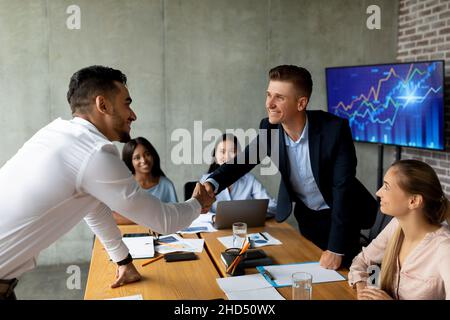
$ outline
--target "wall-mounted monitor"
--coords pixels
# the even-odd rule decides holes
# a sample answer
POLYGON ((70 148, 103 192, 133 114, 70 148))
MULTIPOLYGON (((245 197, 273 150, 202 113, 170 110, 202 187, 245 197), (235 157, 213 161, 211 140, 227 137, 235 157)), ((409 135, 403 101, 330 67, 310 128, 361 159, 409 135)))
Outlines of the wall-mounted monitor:
POLYGON ((439 150, 444 150, 444 61, 426 61, 422 62, 400 63, 326 68, 327 102, 329 112, 341 117, 348 119, 352 132, 353 140, 358 141, 439 150))

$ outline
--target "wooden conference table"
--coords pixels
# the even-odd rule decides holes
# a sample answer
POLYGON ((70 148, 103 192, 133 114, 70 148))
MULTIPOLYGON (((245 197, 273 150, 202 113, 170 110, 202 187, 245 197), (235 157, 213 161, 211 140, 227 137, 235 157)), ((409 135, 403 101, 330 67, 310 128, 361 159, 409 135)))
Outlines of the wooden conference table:
MULTIPOLYGON (((116 264, 112 262, 98 239, 95 240, 84 299, 108 299, 141 294, 144 299, 166 300, 177 299, 197 300, 218 299, 226 299, 225 295, 218 285, 215 279, 226 276, 225 267, 220 258, 220 253, 226 249, 216 238, 223 236, 228 236, 233 233, 229 229, 211 233, 203 233, 195 235, 182 235, 186 238, 203 238, 206 242, 202 253, 197 253, 199 259, 191 261, 184 261, 167 263, 162 258, 142 268, 142 264, 149 259, 143 259, 133 260, 142 277, 141 281, 113 289, 109 288, 115 278, 116 264)), ((264 227, 249 228, 248 233, 264 231, 280 240, 283 245, 261 247, 273 260, 275 264, 280 264, 311 261, 318 261, 322 251, 312 243, 303 237, 293 227, 286 223, 278 223, 269 219, 264 227)), ((337 299, 341 300, 356 299, 356 292, 350 288, 346 281, 313 284, 313 299, 337 299)), ((120 226, 121 233, 134 233, 149 232, 146 228, 139 226, 120 226)), ((290 286, 276 289, 288 300, 292 298, 290 286)), ((256 268, 246 269, 246 274, 257 273, 256 268)), ((341 274, 347 277, 348 270, 340 269, 341 274)))

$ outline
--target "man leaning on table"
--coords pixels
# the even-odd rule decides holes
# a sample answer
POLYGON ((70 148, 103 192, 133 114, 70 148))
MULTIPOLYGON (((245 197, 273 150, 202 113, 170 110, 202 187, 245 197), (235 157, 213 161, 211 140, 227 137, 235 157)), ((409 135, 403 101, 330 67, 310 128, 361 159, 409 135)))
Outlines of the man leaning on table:
POLYGON ((57 119, 38 131, 0 170, 0 299, 15 299, 14 288, 20 275, 35 267, 37 254, 70 230, 83 218, 102 242, 112 260, 118 264, 114 287, 139 280, 140 276, 133 264, 132 259, 110 210, 118 211, 131 220, 162 234, 175 232, 189 225, 202 211, 206 212, 215 199, 208 195, 201 184, 197 184, 192 198, 183 203, 166 204, 141 189, 139 185, 121 159, 118 151, 112 141, 127 142, 130 138, 131 123, 136 120, 136 115, 130 107, 132 101, 126 86, 127 78, 121 71, 101 66, 91 66, 78 71, 71 77, 67 98, 73 114, 73 120, 57 119))
POLYGON ((290 65, 281 65, 270 70, 266 101, 267 117, 260 122, 260 134, 244 151, 212 173, 204 184, 209 193, 218 193, 248 172, 267 155, 271 157, 280 172, 282 177, 278 196, 276 220, 281 223, 291 214, 291 202, 296 202, 294 213, 299 225, 300 232, 324 251, 320 259, 321 266, 331 269, 336 269, 342 265, 349 266, 353 258, 361 248, 359 244, 360 230, 369 227, 373 223, 377 209, 376 201, 359 181, 355 178, 357 161, 351 133, 348 121, 323 111, 306 111, 312 90, 312 80, 309 71, 301 67, 290 65))

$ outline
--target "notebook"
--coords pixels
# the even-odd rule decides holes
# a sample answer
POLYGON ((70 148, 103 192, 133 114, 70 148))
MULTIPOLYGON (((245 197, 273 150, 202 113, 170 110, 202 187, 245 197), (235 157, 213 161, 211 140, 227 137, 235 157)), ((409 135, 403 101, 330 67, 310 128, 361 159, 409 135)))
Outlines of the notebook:
MULTIPOLYGON (((244 268, 247 268, 259 266, 264 266, 273 264, 273 260, 269 257, 266 254, 263 250, 248 250, 246 254, 246 258, 238 264, 244 268)), ((235 257, 235 256, 225 253, 227 252, 222 252, 221 255, 222 262, 224 263, 226 268, 231 264, 235 257)))

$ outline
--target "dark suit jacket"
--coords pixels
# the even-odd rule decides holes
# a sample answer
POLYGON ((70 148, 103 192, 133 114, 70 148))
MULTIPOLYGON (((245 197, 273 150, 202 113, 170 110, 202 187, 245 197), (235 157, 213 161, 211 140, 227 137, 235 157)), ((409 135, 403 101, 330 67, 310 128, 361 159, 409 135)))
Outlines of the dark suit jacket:
MULTIPOLYGON (((357 161, 350 128, 347 120, 338 117, 324 111, 307 111, 308 123, 308 139, 312 172, 319 189, 326 203, 331 209, 331 227, 329 236, 328 249, 334 252, 345 252, 346 243, 346 236, 352 228, 368 228, 373 224, 377 208, 377 202, 359 181, 355 178, 357 161)), ((278 199, 278 211, 275 219, 280 222, 285 220, 291 212, 291 203, 301 201, 295 198, 289 178, 290 168, 284 138, 284 131, 281 125, 270 124, 268 118, 261 120, 259 136, 242 153, 233 160, 221 166, 209 176, 219 183, 219 192, 233 183, 259 163, 266 155, 270 156, 273 162, 277 165, 282 177, 278 199), (258 155, 254 161, 250 161, 249 152, 258 149, 258 155)))

